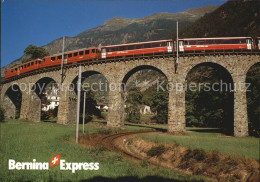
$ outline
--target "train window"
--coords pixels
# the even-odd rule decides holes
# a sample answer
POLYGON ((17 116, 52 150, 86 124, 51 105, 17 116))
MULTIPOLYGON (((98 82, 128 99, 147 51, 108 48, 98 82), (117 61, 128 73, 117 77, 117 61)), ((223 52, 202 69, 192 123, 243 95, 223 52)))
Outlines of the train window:
MULTIPOLYGON (((51 59, 52 61, 55 61, 56 57, 51 57, 51 59)), ((36 61, 37 62, 37 61, 36 61)), ((36 63, 37 64, 37 63, 36 63)))
POLYGON ((31 66, 35 65, 34 64, 34 62, 31 62, 31 66))
POLYGON ((136 45, 136 49, 142 49, 143 47, 143 45, 136 45))
POLYGON ((85 50, 85 54, 89 54, 89 50, 85 50))
POLYGON ((95 53, 95 49, 92 49, 92 53, 95 53))
POLYGON ((246 43, 246 41, 247 40, 244 39, 240 40, 240 43, 246 43))
POLYGON ((15 68, 15 71, 17 71, 17 68, 15 68))
POLYGON ((203 40, 198 40, 197 43, 197 45, 204 45, 205 43, 205 41, 203 40))
POLYGON ((135 49, 135 46, 133 45, 129 46, 128 45, 128 50, 132 50, 135 49))
POLYGON ((72 57, 72 53, 68 54, 68 57, 71 58, 72 57))
POLYGON ((24 69, 23 68, 23 66, 19 67, 20 70, 24 69))
POLYGON ((110 49, 109 48, 110 52, 114 52, 120 50, 116 47, 111 48, 110 49))
POLYGON ((230 44, 231 42, 231 40, 222 40, 223 42, 223 44, 230 44))
POLYGON ((218 44, 222 44, 222 40, 215 40, 215 43, 218 44))
POLYGON ((83 51, 81 51, 80 50, 79 55, 83 55, 83 51))
POLYGON ((68 55, 66 54, 64 54, 64 59, 67 59, 68 55))
POLYGON ((45 59, 43 59, 43 62, 45 62, 45 59))
POLYGON ((155 45, 154 43, 152 47, 162 47, 162 44, 160 43, 155 43, 155 45))
POLYGON ((152 45, 151 43, 151 47, 160 47, 156 45, 158 44, 157 43, 153 43, 152 45))
POLYGON ((28 63, 27 65, 29 68, 30 64, 30 63, 28 63))
POLYGON ((189 40, 189 45, 196 45, 196 43, 197 45, 196 40, 189 40))
POLYGON ((39 64, 41 64, 41 61, 38 61, 39 64))
POLYGON ((25 68, 28 66, 25 64, 24 67, 25 68))
POLYGON ((207 40, 206 39, 205 44, 214 44, 214 40, 207 40))
MULTIPOLYGON (((124 46, 120 46, 120 48, 119 46, 117 51, 121 51, 125 50, 126 47, 124 46)), ((117 48, 114 48, 113 47, 112 51, 116 51, 115 49, 117 48)))
POLYGON ((151 44, 144 44, 144 48, 151 48, 151 44))
POLYGON ((101 51, 101 53, 106 53, 106 49, 104 48, 102 48, 101 51))
POLYGON ((11 69, 11 74, 13 71, 13 69, 11 69))
POLYGON ((74 57, 77 56, 78 56, 78 52, 75 52, 73 55, 74 57))
POLYGON ((62 55, 61 55, 57 56, 58 61, 60 59, 62 59, 62 55))

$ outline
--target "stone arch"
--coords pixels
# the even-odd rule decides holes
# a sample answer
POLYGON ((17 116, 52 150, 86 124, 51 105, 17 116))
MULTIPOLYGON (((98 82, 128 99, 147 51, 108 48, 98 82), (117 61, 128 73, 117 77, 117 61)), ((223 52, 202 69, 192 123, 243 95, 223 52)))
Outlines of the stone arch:
MULTIPOLYGON (((82 71, 82 82, 84 81, 83 79, 85 79, 96 74, 102 75, 106 81, 107 85, 109 82, 106 76, 107 75, 105 75, 101 72, 93 70, 85 70, 87 71, 82 71)), ((78 74, 71 82, 70 86, 75 85, 77 84, 78 78, 78 74)), ((76 94, 77 94, 77 87, 74 86, 73 88, 76 94)), ((83 84, 82 86, 84 86, 83 84)))
POLYGON ((18 84, 12 84, 12 85, 8 87, 6 91, 4 91, 3 100, 3 104, 2 104, 5 111, 5 116, 8 118, 19 118, 21 109, 22 97, 22 92, 18 84))
MULTIPOLYGON (((221 75, 220 78, 225 80, 220 82, 217 86, 219 86, 217 89, 221 89, 221 90, 225 91, 226 94, 228 94, 227 99, 222 101, 226 103, 219 104, 221 105, 223 110, 222 115, 223 121, 222 126, 221 126, 224 132, 228 134, 233 134, 234 132, 234 96, 233 92, 234 86, 234 82, 231 74, 229 70, 223 65, 218 63, 212 62, 202 62, 197 64, 191 66, 191 68, 186 75, 185 79, 185 83, 189 83, 188 82, 190 74, 195 70, 198 69, 202 66, 206 66, 211 67, 216 70, 218 70, 215 72, 219 75, 215 75, 214 77, 221 75)), ((186 116, 185 120, 187 124, 188 119, 187 118, 187 110, 189 102, 187 102, 188 97, 188 93, 192 93, 189 90, 189 85, 187 84, 187 90, 185 90, 185 110, 186 116)), ((204 92, 205 94, 202 94, 206 96, 204 99, 206 98, 211 99, 213 95, 207 94, 206 93, 207 91, 202 90, 200 93, 204 92)), ((206 102, 202 102, 208 104, 207 108, 211 108, 212 106, 212 102, 207 102, 208 100, 206 102)), ((205 80, 201 82, 206 82, 206 80, 205 80)), ((213 88, 213 83, 212 85, 211 89, 212 88, 213 88)), ((214 89, 216 89, 216 88, 214 85, 214 89)), ((208 91, 209 94, 211 92, 209 91, 208 91)), ((214 124, 212 123, 207 123, 210 124, 214 124)))
MULTIPOLYGON (((125 107, 126 93, 125 95, 126 89, 126 84, 130 77, 139 71, 144 70, 152 70, 157 72, 164 76, 167 81, 168 82, 165 82, 166 85, 169 81, 169 77, 162 69, 157 67, 158 66, 151 65, 141 64, 139 65, 127 70, 124 75, 124 76, 121 81, 121 90, 120 109, 120 119, 122 123, 124 122, 125 118, 124 113, 125 113, 124 109, 125 107)), ((167 90, 167 100, 170 100, 169 99, 169 92, 167 90)), ((167 107, 169 107, 169 103, 169 101, 168 101, 167 105, 168 105, 167 107)))
POLYGON ((59 91, 58 93, 59 87, 59 86, 56 80, 50 77, 42 77, 36 81, 30 89, 29 94, 29 99, 34 102, 30 102, 30 107, 31 107, 29 119, 30 120, 38 122, 41 120, 41 116, 42 112, 43 109, 47 110, 49 109, 47 106, 43 107, 43 102, 46 101, 47 101, 46 95, 54 96, 58 98, 59 96, 59 91), (52 89, 48 91, 48 94, 46 90, 47 86, 49 87, 50 86, 51 88, 52 89))
POLYGON ((245 83, 250 84, 246 92, 247 107, 247 111, 248 117, 247 115, 248 123, 248 129, 249 135, 254 136, 258 136, 258 138, 260 134, 259 125, 259 119, 260 115, 259 110, 260 107, 259 102, 260 98, 259 94, 260 90, 259 88, 260 76, 259 77, 260 71, 260 62, 258 62, 254 64, 247 70, 246 79, 245 83))
POLYGON ((215 59, 215 61, 211 61, 210 59, 205 59, 201 60, 197 60, 196 62, 191 62, 191 63, 187 65, 187 63, 185 64, 186 68, 182 70, 185 72, 182 73, 185 78, 185 81, 189 72, 190 73, 191 70, 196 67, 200 66, 202 64, 215 65, 221 67, 227 72, 228 72, 230 76, 231 75, 233 81, 233 70, 225 63, 227 62, 223 62, 219 61, 217 63, 215 59))
MULTIPOLYGON (((85 90, 87 94, 85 99, 89 101, 86 102, 86 112, 88 112, 91 108, 95 115, 101 116, 101 112, 99 112, 99 109, 95 109, 94 106, 95 102, 97 102, 97 104, 108 104, 104 102, 108 102, 109 102, 109 93, 108 95, 109 89, 109 82, 106 76, 101 72, 94 70, 87 70, 83 69, 82 74, 81 87, 82 85, 80 104, 80 124, 83 120, 83 118, 81 117, 83 113, 84 95, 83 87, 85 87, 85 90), (88 95, 88 93, 94 93, 89 91, 91 91, 91 90, 95 92, 95 94, 100 94, 103 90, 104 92, 104 97, 105 101, 100 99, 95 100, 91 99, 88 95), (97 77, 100 81, 101 78, 102 82, 100 83, 95 83, 91 85, 86 83, 84 83, 84 81, 94 75, 101 75, 97 77), (105 103, 99 103, 100 100, 105 103), (88 102, 92 101, 94 102, 88 103, 88 102)), ((70 78, 71 83, 68 83, 70 81, 67 81, 68 84, 68 92, 69 99, 67 99, 66 104, 69 105, 70 110, 68 111, 65 107, 66 111, 60 111, 63 112, 68 112, 70 113, 69 118, 69 123, 76 123, 77 103, 77 93, 78 95, 77 89, 78 75, 75 75, 71 80, 70 78)), ((87 122, 89 118, 86 118, 85 121, 87 122)))
POLYGON ((126 73, 121 80, 123 80, 120 82, 124 84, 125 83, 126 83, 129 78, 135 73, 141 70, 146 69, 150 69, 158 72, 165 76, 167 80, 169 79, 167 75, 168 74, 166 74, 162 71, 163 70, 156 67, 157 66, 149 65, 140 65, 138 66, 137 66, 126 71, 126 73))

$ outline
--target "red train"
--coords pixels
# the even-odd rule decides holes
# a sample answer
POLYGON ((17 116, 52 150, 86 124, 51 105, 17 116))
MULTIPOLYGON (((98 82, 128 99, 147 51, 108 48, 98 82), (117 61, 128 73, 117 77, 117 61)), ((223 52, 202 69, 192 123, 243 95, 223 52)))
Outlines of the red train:
MULTIPOLYGON (((173 45, 173 40, 164 40, 144 42, 125 44, 107 46, 101 47, 101 51, 97 48, 88 48, 67 52, 64 53, 64 64, 71 64, 75 62, 86 61, 90 61, 98 59, 110 59, 114 58, 144 55, 149 55, 173 53, 177 51, 180 53, 191 52, 212 52, 246 50, 260 50, 260 37, 255 38, 249 37, 223 37, 221 38, 189 38, 179 39, 178 44, 178 51, 173 45)), ((62 63, 62 54, 57 54, 34 60, 20 65, 12 68, 6 71, 5 75, 5 79, 6 79, 25 73, 34 71, 34 70, 46 68, 59 65, 62 63)))
MULTIPOLYGON (((6 71, 5 75, 5 79, 19 75, 27 72, 31 72, 37 69, 40 69, 54 66, 61 65, 62 61, 62 54, 57 54, 50 56, 28 62, 12 68, 6 71)), ((74 51, 66 52, 64 54, 64 64, 68 64, 81 61, 99 59, 100 57, 100 51, 96 48, 87 48, 78 50, 74 51)))
POLYGON ((216 51, 235 50, 233 51, 242 50, 259 50, 260 48, 260 39, 258 38, 244 37, 226 37, 224 38, 190 38, 180 39, 179 42, 179 50, 180 52, 184 52, 209 51, 216 51))
POLYGON ((125 44, 117 45, 105 46, 101 48, 101 59, 118 57, 129 56, 134 56, 151 54, 170 53, 174 52, 173 51, 173 44, 172 40, 160 40, 158 41, 154 41, 135 43, 125 44))

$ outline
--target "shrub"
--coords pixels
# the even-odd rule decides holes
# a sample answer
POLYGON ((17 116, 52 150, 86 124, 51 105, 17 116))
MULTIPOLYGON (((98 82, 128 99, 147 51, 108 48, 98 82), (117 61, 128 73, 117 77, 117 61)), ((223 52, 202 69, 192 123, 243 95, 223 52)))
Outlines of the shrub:
POLYGON ((206 155, 205 151, 204 151, 200 149, 193 149, 195 150, 188 149, 184 157, 186 160, 190 159, 194 159, 198 161, 201 161, 205 159, 206 155))
POLYGON ((50 119, 49 114, 48 116, 48 111, 42 111, 41 114, 41 120, 46 120, 50 119))
POLYGON ((0 107, 0 122, 3 122, 5 118, 4 112, 3 108, 0 107))
POLYGON ((165 147, 162 145, 158 145, 160 146, 156 146, 152 147, 148 152, 147 150, 147 155, 152 157, 156 156, 160 156, 161 154, 165 152, 165 147))

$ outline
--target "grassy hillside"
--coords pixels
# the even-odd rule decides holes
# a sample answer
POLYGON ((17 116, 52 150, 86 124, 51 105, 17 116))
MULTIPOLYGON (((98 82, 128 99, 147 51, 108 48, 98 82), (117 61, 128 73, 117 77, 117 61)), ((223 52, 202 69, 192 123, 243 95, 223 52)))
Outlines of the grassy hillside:
MULTIPOLYGON (((0 165, 1 163, 0 178, 0 182, 19 181, 82 181, 86 180, 99 181, 151 181, 151 180, 159 182, 163 181, 164 182, 172 180, 175 181, 204 181, 203 179, 195 176, 191 176, 175 171, 153 166, 143 162, 137 163, 124 158, 118 153, 107 151, 103 146, 89 147, 75 143, 75 125, 61 125, 54 123, 39 122, 41 123, 24 122, 16 120, 9 120, 4 123, 0 123, 1 130, 0 153, 0 165), (8 159, 13 159, 20 162, 30 161, 31 163, 34 158, 38 162, 50 162, 51 157, 58 155, 67 162, 99 162, 100 169, 97 171, 87 171, 81 170, 74 173, 68 170, 63 171, 59 169, 59 166, 50 167, 49 171, 33 170, 8 170, 8 159)), ((89 133, 98 132, 102 133, 105 128, 97 128, 90 124, 87 124, 85 130, 89 133)), ((132 126, 126 128, 132 131, 142 129, 141 127, 136 127, 132 126)))

